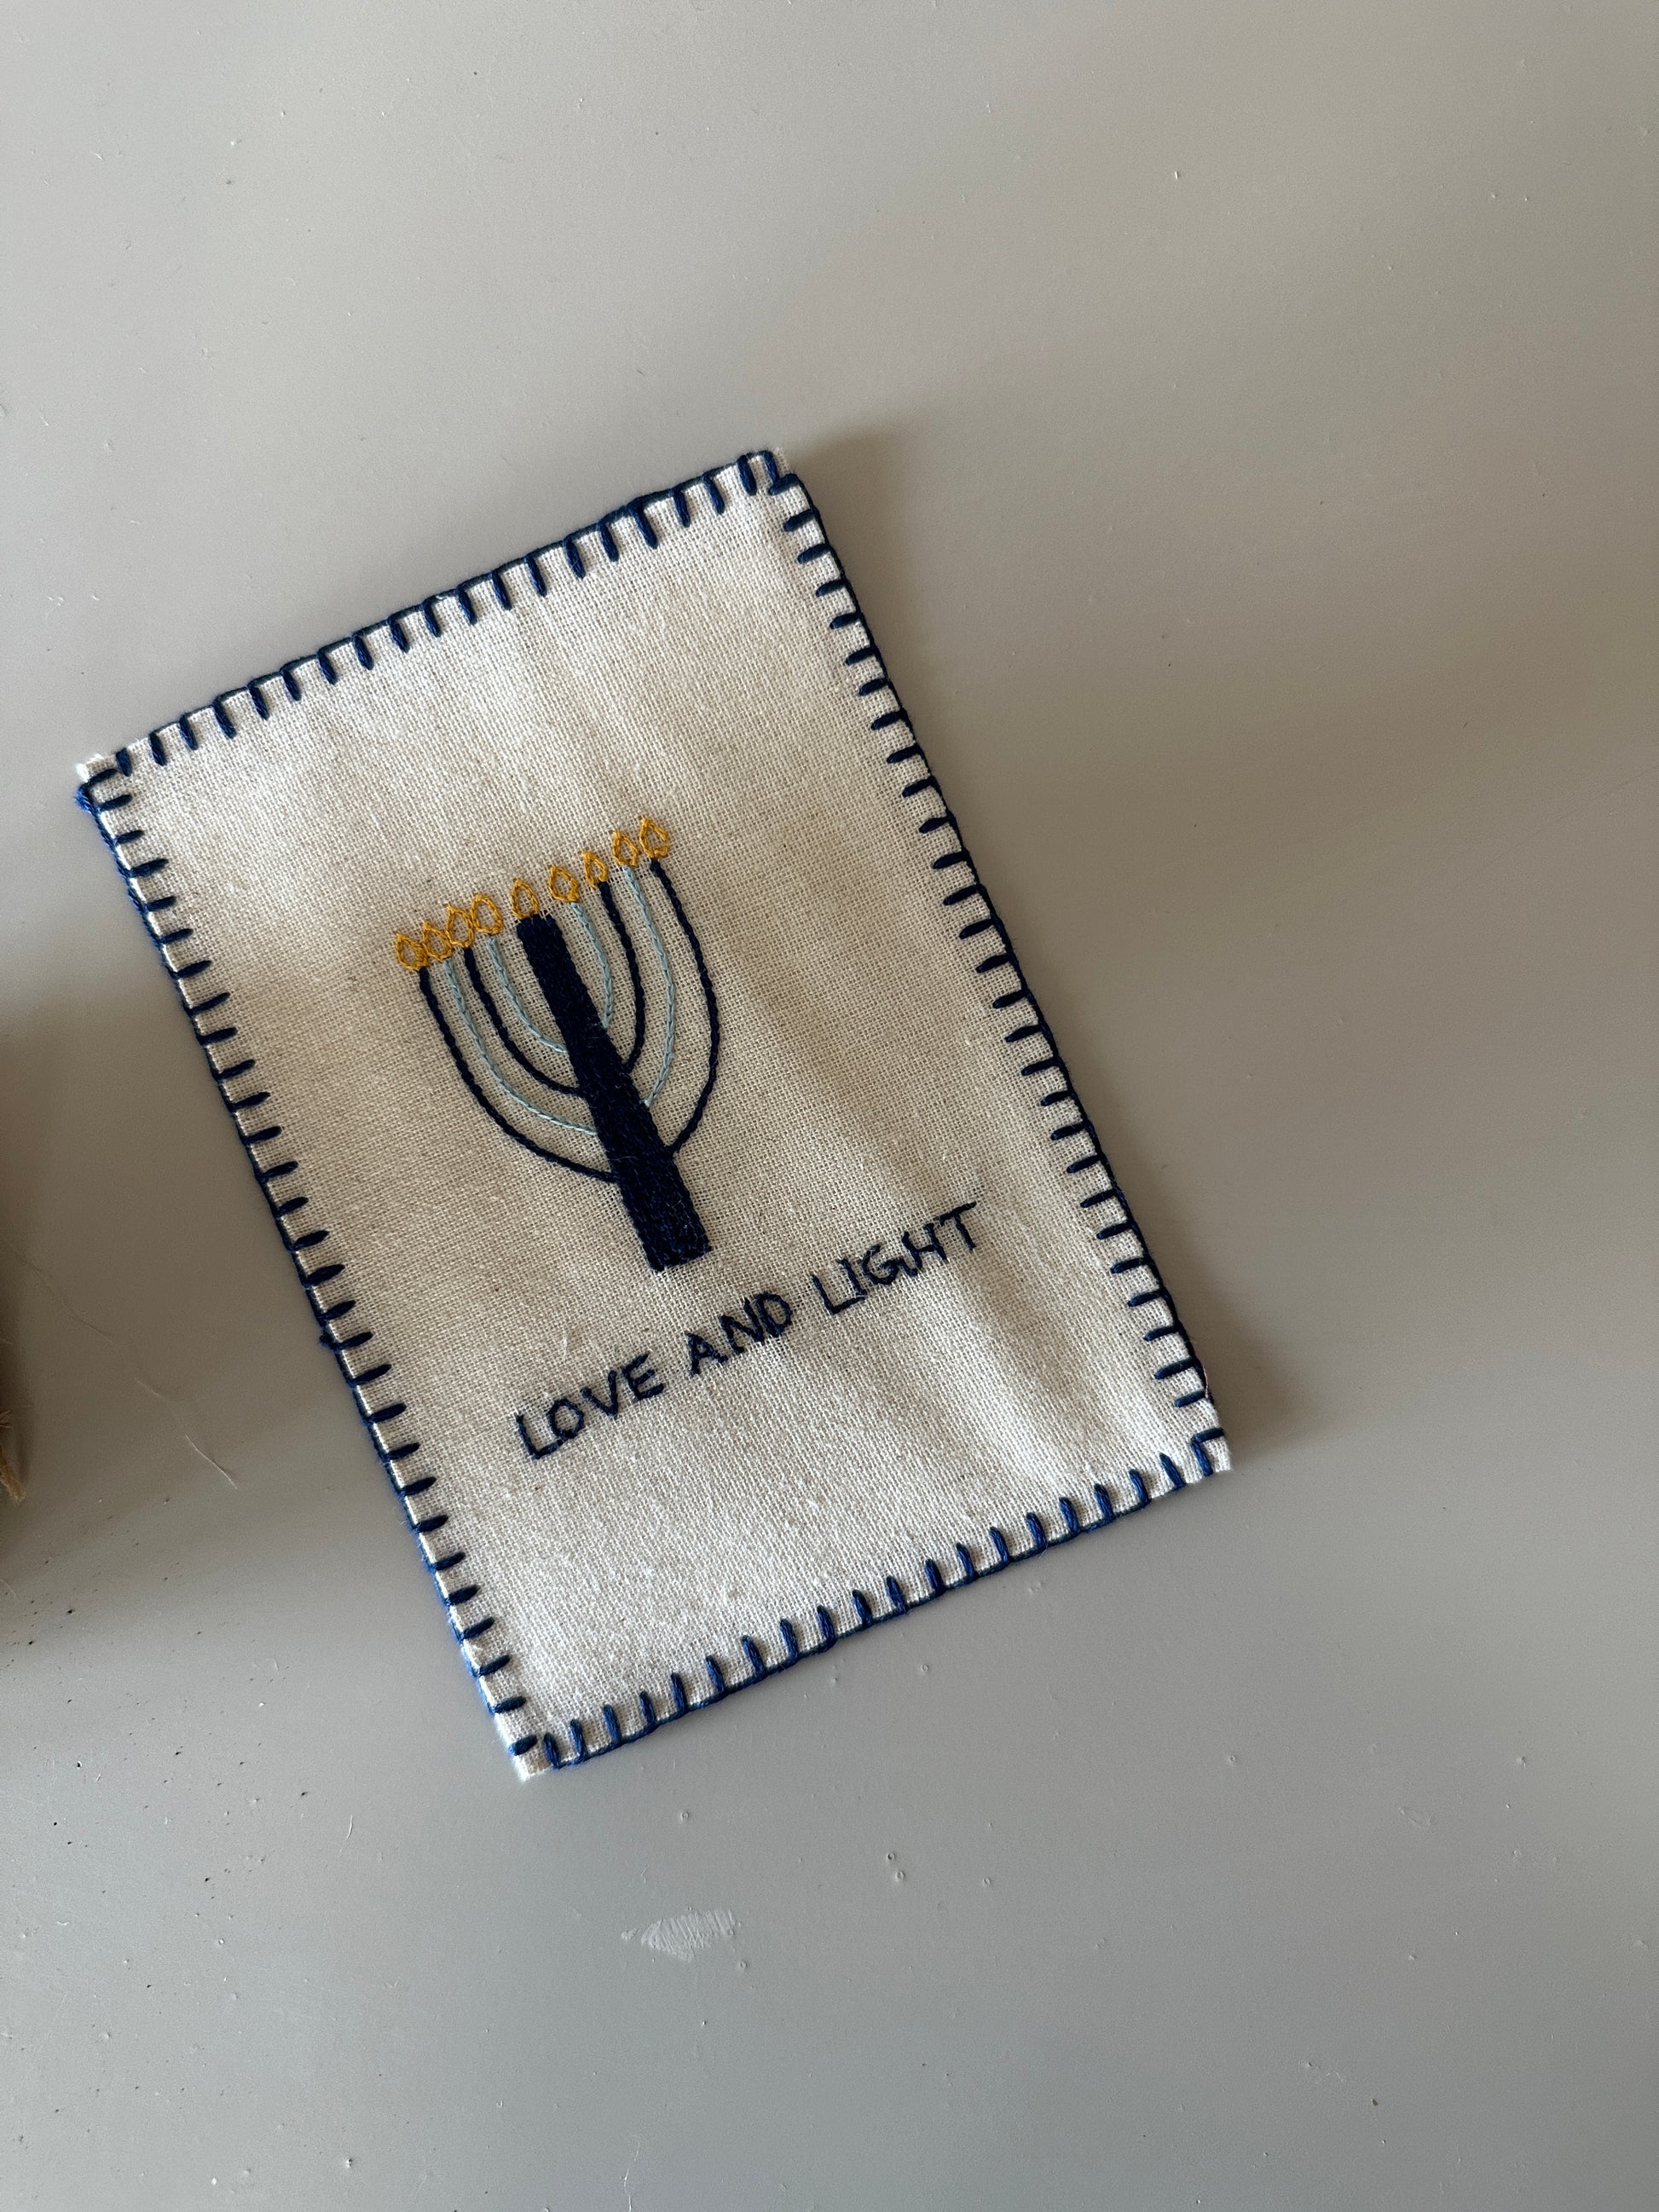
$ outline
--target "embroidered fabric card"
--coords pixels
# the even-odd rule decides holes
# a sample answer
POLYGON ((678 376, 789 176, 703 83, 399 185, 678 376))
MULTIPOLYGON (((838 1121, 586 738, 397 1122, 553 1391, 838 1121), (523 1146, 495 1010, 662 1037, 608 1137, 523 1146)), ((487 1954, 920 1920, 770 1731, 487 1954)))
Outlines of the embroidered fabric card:
POLYGON ((673 488, 250 684, 82 770, 82 788, 203 1046, 325 1335, 383 1461, 471 1672, 521 1772, 583 1759, 894 1613, 1225 1467, 1225 1447, 1200 1370, 799 478, 763 453, 673 488))

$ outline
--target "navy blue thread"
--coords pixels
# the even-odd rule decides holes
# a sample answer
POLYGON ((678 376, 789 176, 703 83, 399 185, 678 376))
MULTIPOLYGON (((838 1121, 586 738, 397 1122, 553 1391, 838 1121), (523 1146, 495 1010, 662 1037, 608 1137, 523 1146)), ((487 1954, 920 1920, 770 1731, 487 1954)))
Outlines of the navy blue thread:
MULTIPOLYGON (((1041 1037, 1046 1051, 1019 1067, 1022 1079, 1054 1071, 1060 1080, 1038 1101, 1042 1107, 1069 1106, 1071 1117, 1047 1131, 1051 1144, 1083 1139, 1085 1149, 1064 1164, 1068 1177, 1099 1169, 1105 1187, 1085 1193, 1078 1203, 1084 1208, 1115 1196, 1121 1218, 1091 1234, 1103 1243, 1131 1235, 1139 1248, 1139 1257, 1112 1262, 1112 1274, 1147 1273, 1158 1287, 1151 1295, 1164 1300, 1184 1358, 1158 1370, 1152 1379, 1167 1382, 1182 1372, 1195 1372, 1202 1389, 1171 1398, 1176 1410, 1208 1401, 1207 1382, 1132 1210, 1121 1194, 1090 1117, 1076 1098, 1070 1076, 1021 968, 1008 933, 981 879, 890 678, 866 618, 821 526, 817 510, 794 472, 782 473, 768 454, 769 493, 798 492, 803 503, 781 522, 785 541, 797 530, 816 525, 819 543, 794 552, 797 565, 818 554, 834 559, 837 576, 814 587, 815 598, 842 591, 852 608, 830 618, 832 630, 856 622, 868 641, 842 657, 848 669, 875 661, 875 672, 854 679, 852 694, 861 700, 888 691, 893 702, 867 721, 872 736, 902 726, 908 734, 905 743, 886 752, 888 765, 919 763, 921 775, 908 774, 900 793, 907 799, 935 793, 935 806, 911 825, 923 837, 949 828, 955 840, 955 849, 932 858, 929 867, 937 873, 967 867, 973 880, 942 895, 946 909, 976 896, 985 911, 957 930, 963 940, 994 930, 1001 949, 975 965, 981 975, 1006 966, 1012 969, 1015 987, 992 996, 990 1007, 998 1012, 1024 1002, 1034 1018, 1006 1031, 1004 1042, 1011 1045, 1041 1037)), ((1206 1474, 1212 1470, 1208 1453, 1196 1448, 1195 1456, 1206 1474)), ((1125 1301, 1132 1306, 1146 1302, 1146 1294, 1125 1301)))
MULTIPOLYGON (((518 922, 515 934, 568 1052, 574 1073, 586 1103, 594 1134, 610 1165, 609 1179, 626 1209, 649 1267, 659 1271, 690 1261, 708 1252, 710 1241, 670 1145, 665 1140, 602 1020, 556 916, 534 913, 518 922)), ((718 1024, 711 1028, 710 1079, 718 1053, 718 1024)), ((435 1008, 435 996, 428 989, 428 1002, 435 1008)), ((419 979, 424 988, 429 980, 423 969, 419 979)))
MULTIPOLYGON (((1060 1532, 1050 1535, 1035 1512, 1024 1516, 1031 1540, 1028 1548, 1015 1553, 999 1528, 988 1530, 991 1556, 981 1564, 963 1543, 955 1545, 960 1579, 949 1582, 932 1559, 924 1563, 926 1588, 908 1599, 896 1576, 885 1578, 890 1611, 877 1614, 864 1592, 853 1591, 854 1628, 861 1629, 901 1615, 914 1603, 928 1601, 1059 1542, 1105 1527, 1121 1517, 1103 1483, 1092 1486, 1097 1518, 1085 1522, 1070 1498, 1059 1500, 1060 1532)), ((622 557, 611 526, 631 519, 643 544, 653 550, 659 541, 645 510, 660 500, 671 500, 682 528, 691 527, 693 511, 688 495, 694 488, 704 493, 715 516, 724 514, 728 502, 714 471, 616 509, 598 522, 487 574, 498 603, 505 611, 514 605, 502 577, 505 569, 519 564, 526 567, 538 596, 546 596, 546 583, 539 564, 541 555, 562 549, 572 574, 580 580, 587 571, 577 541, 584 535, 597 535, 609 561, 622 557)), ((631 1735, 622 1729, 613 1706, 603 1708, 610 1743, 590 1750, 580 1720, 568 1723, 574 1750, 566 1758, 552 1729, 518 1738, 508 1747, 514 1758, 530 1755, 539 1744, 550 1767, 580 1763, 653 1731, 664 1720, 677 1718, 724 1698, 733 1686, 727 1683, 716 1657, 705 1659, 712 1692, 702 1699, 691 1700, 678 1671, 669 1674, 674 1711, 660 1716, 647 1691, 636 1692, 642 1724, 631 1735)), ((1020 988, 994 1002, 999 1008, 1028 1000, 1036 1012, 1005 926, 979 880, 965 846, 933 861, 936 871, 967 866, 975 879, 945 894, 940 902, 947 909, 975 896, 983 902, 984 911, 957 931, 963 940, 994 929, 1006 949, 979 966, 981 972, 1011 964, 1020 977, 1020 988)), ((1067 1175, 1097 1166, 1109 1179, 1107 1188, 1089 1193, 1078 1202, 1086 1208, 1116 1196, 1125 1218, 1097 1237, 1133 1233, 1146 1249, 1134 1216, 1117 1188, 1091 1123, 1086 1115, 1049 1134, 1055 1142, 1061 1137, 1086 1136, 1089 1152, 1066 1165, 1067 1175)), ((803 1648, 793 1623, 779 1621, 784 1656, 769 1664, 757 1641, 746 1636, 739 1640, 754 1681, 812 1652, 830 1649, 844 1632, 826 1606, 815 1607, 818 1642, 803 1648)), ((1170 1322, 1147 1335, 1177 1335, 1190 1357, 1159 1371, 1159 1380, 1188 1370, 1203 1374, 1161 1277, 1148 1255, 1139 1261, 1114 1263, 1112 1273, 1146 1272, 1152 1276, 1156 1287, 1137 1292, 1125 1301, 1131 1309, 1162 1299, 1171 1316, 1170 1322)), ((436 598, 448 595, 458 599, 470 623, 478 621, 469 588, 487 580, 480 576, 386 618, 384 625, 401 651, 409 649, 402 625, 418 611, 434 640, 444 635, 436 611, 436 598)), ((1014 1028, 1004 1041, 1011 1044, 1040 1036, 1049 1050, 1018 1069, 1024 1078, 1057 1069, 1065 1085, 1040 1102, 1048 1106, 1073 1098, 1069 1076, 1041 1013, 1033 1022, 1014 1028)), ((123 746, 113 756, 114 767, 99 769, 86 779, 76 796, 114 852, 118 840, 104 830, 100 815, 131 803, 131 793, 97 800, 90 794, 112 775, 131 775, 131 750, 123 746)), ((860 624, 872 635, 852 587, 840 574, 814 586, 814 598, 843 596, 851 605, 828 617, 832 632, 860 624)), ((156 940, 148 916, 178 902, 172 896, 147 901, 137 896, 133 883, 167 866, 164 856, 126 869, 114 854, 131 899, 156 940)), ((902 796, 911 798, 939 787, 912 732, 908 739, 884 754, 889 766, 920 760, 927 773, 903 787, 902 796)), ((340 680, 330 656, 350 642, 361 666, 372 671, 374 661, 362 632, 352 632, 309 656, 331 685, 340 680)), ((240 1115, 264 1103, 270 1095, 262 1090, 234 1100, 226 1086, 256 1065, 251 1057, 214 1073, 232 1115, 240 1115)), ((298 701, 302 694, 296 672, 304 658, 245 686, 261 720, 269 716, 260 686, 280 679, 290 700, 298 701)), ((1223 1440, 1222 1429, 1212 1425, 1188 1439, 1201 1475, 1211 1475, 1216 1465, 1207 1447, 1223 1440)), ((802 488, 797 475, 781 472, 769 451, 755 454, 767 472, 769 495, 802 488)), ((871 720, 872 735, 912 725, 900 703, 871 720)), ((386 1451, 359 1401, 359 1412, 390 1474, 392 1458, 419 1449, 418 1442, 386 1451)), ((300 1274, 309 1292, 343 1272, 338 1264, 332 1264, 300 1274)), ((801 567, 824 558, 838 561, 826 538, 795 554, 801 567)), ((236 733, 224 693, 210 703, 216 723, 228 738, 236 733)), ((345 1351, 370 1340, 371 1330, 341 1342, 325 1330, 322 1340, 342 1362, 345 1351)), ((736 465, 739 482, 751 496, 758 489, 750 456, 742 456, 736 465)), ((855 696, 872 696, 884 690, 898 696, 884 672, 878 681, 866 680, 854 687, 855 696)), ((782 522, 787 534, 818 521, 817 509, 807 507, 782 522)), ((872 639, 845 657, 845 665, 860 665, 880 656, 872 639)), ((1150 1501, 1144 1476, 1137 1470, 1127 1471, 1135 1509, 1150 1501)), ((503 1653, 471 1671, 481 1680, 512 1663, 511 1653, 503 1653)), ((448 1515, 440 1512, 410 1524, 422 1537, 447 1525, 448 1515)), ((186 750, 195 751, 199 744, 187 714, 175 724, 186 750)), ((939 813, 920 825, 919 835, 956 825, 948 813, 939 813)), ((161 767, 170 762, 161 732, 149 741, 152 757, 161 767)), ((1188 1480, 1167 1454, 1159 1457, 1172 1489, 1188 1480)), ((489 1617, 457 1636, 465 1643, 486 1632, 495 1623, 489 1617)), ((277 1127, 250 1139, 238 1125, 239 1139, 247 1149, 279 1133, 277 1127)), ((435 1485, 435 1476, 410 1486, 392 1485, 405 1498, 435 1485)), ((527 1700, 512 1698, 489 1705, 495 1714, 519 1710, 527 1700)), ((344 1300, 318 1315, 325 1322, 349 1310, 356 1301, 344 1300)), ((234 1026, 199 1036, 204 1045, 235 1036, 234 1026)), ((1207 1402, 1207 1388, 1176 1400, 1177 1406, 1207 1402)), ((199 1007, 185 1009, 193 1012, 222 1003, 228 994, 222 992, 199 1007)), ((441 1565, 447 1568, 465 1556, 457 1552, 441 1565)), ((392 1409, 382 1409, 380 1419, 392 1419, 392 1409)))
MULTIPOLYGON (((479 969, 475 951, 469 948, 462 952, 462 964, 495 1033, 511 1059, 540 1086, 576 1099, 582 1096, 580 1086, 548 1075, 535 1066, 515 1043, 500 1012, 494 998, 479 969)), ((637 997, 635 1003, 635 1032, 639 1028, 637 997)), ((454 1046, 445 1022, 446 1041, 454 1046)))
MULTIPOLYGON (((178 902, 173 896, 146 901, 134 885, 169 864, 163 855, 130 869, 123 863, 119 848, 132 833, 116 831, 103 818, 116 807, 91 795, 113 773, 131 775, 131 750, 123 747, 115 757, 115 769, 95 770, 77 790, 77 803, 88 814, 111 852, 131 899, 191 1021, 236 1131, 319 1323, 321 1341, 333 1354, 349 1388, 360 1419, 395 1492, 404 1502, 435 1486, 436 1476, 400 1484, 396 1469, 422 1449, 418 1438, 389 1441, 380 1431, 408 1414, 403 1401, 370 1410, 362 1401, 362 1386, 390 1372, 388 1362, 355 1379, 347 1363, 348 1351, 369 1340, 370 1330, 342 1343, 331 1337, 326 1324, 355 1304, 350 1298, 325 1306, 317 1291, 344 1271, 340 1262, 307 1269, 301 1256, 330 1237, 325 1229, 289 1238, 283 1219, 308 1205, 303 1194, 278 1200, 270 1187, 298 1169, 295 1159, 262 1166, 259 1149, 282 1135, 280 1123, 246 1132, 240 1117, 266 1103, 270 1092, 260 1089, 240 1097, 233 1097, 229 1086, 257 1065, 252 1055, 222 1069, 215 1064, 211 1047, 237 1035, 234 1024, 203 1032, 198 1017, 228 1000, 228 990, 192 1002, 187 984, 214 964, 206 957, 173 967, 167 947, 193 934, 192 927, 166 929, 154 917, 178 902)), ((446 1525, 448 1516, 441 1511, 410 1523, 416 1534, 424 1537, 446 1525)), ((502 1652, 473 1672, 479 1680, 512 1664, 512 1652, 502 1652)), ((495 1626, 488 1616, 465 1631, 462 1640, 470 1644, 495 1626)), ((222 702, 214 702, 216 719, 229 737, 235 732, 222 702)), ((150 744, 152 757, 164 766, 167 752, 158 736, 150 744)), ((187 716, 178 725, 192 750, 187 716)))
MULTIPOLYGON (((179 716, 174 725, 185 751, 195 752, 201 743, 191 725, 192 715, 210 714, 222 736, 232 739, 239 733, 232 705, 244 693, 261 722, 271 718, 264 687, 281 684, 290 702, 303 698, 302 672, 313 665, 331 686, 343 680, 335 658, 349 651, 353 663, 368 674, 379 665, 372 641, 374 632, 383 629, 400 653, 408 653, 416 641, 412 628, 417 617, 433 641, 446 636, 438 606, 446 598, 458 604, 469 625, 476 625, 486 612, 471 596, 487 587, 495 605, 502 613, 513 613, 518 602, 507 580, 513 569, 523 569, 537 598, 546 598, 549 585, 541 562, 550 555, 562 550, 572 574, 580 579, 588 572, 579 540, 595 537, 610 562, 623 558, 615 526, 626 522, 644 550, 658 550, 663 539, 649 510, 669 501, 683 529, 692 526, 696 511, 690 494, 701 493, 715 517, 724 514, 728 502, 714 471, 633 500, 562 539, 545 544, 329 641, 179 716)), ((122 747, 112 757, 114 766, 98 772, 82 788, 115 774, 131 775, 131 748, 122 747)), ((149 750, 157 766, 171 764, 165 729, 149 733, 149 750)), ((746 461, 736 465, 740 482, 745 470, 753 480, 754 468, 746 461)), ((757 480, 744 485, 748 491, 760 489, 757 480)))
POLYGON ((623 1062, 630 1073, 638 1062, 645 1039, 646 1017, 644 993, 637 953, 608 879, 599 885, 599 896, 604 910, 622 947, 629 978, 633 1008, 631 1043, 623 1062))
POLYGON ((613 1179, 609 1170, 586 1164, 539 1144, 508 1122, 492 1103, 475 1078, 441 1007, 427 970, 422 969, 417 977, 418 985, 463 1083, 483 1110, 510 1138, 528 1150, 594 1180, 609 1182, 613 1179))
MULTIPOLYGON (((708 1058, 705 1079, 686 1121, 667 1144, 668 1153, 676 1155, 695 1133, 712 1096, 718 1073, 721 1036, 717 1000, 701 944, 662 861, 653 859, 647 864, 665 895, 693 957, 708 1024, 708 1058)), ((440 1002, 428 970, 420 971, 417 984, 461 1079, 483 1109, 504 1133, 525 1148, 598 1182, 614 1182, 613 1172, 578 1160, 539 1142, 513 1125, 495 1106, 475 1078, 440 1002)), ((631 1070, 644 1037, 642 1000, 635 952, 606 884, 600 894, 624 948, 635 1007, 634 1042, 623 1065, 631 1070)), ((537 1070, 517 1052, 501 1024, 491 995, 483 985, 471 951, 464 956, 466 972, 477 987, 488 1015, 510 1054, 550 1091, 568 1088, 537 1070)))

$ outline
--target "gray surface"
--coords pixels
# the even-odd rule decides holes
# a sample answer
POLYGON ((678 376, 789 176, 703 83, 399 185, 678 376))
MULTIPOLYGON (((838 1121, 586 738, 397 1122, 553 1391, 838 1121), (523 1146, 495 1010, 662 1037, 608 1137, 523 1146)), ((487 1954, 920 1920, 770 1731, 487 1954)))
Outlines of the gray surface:
POLYGON ((1646 9, 1516 4, 1118 6, 113 5, 9 10, 6 137, 5 1362, 33 1497, 0 1518, 5 1964, 0 1990, 0 2202, 49 2209, 981 2207, 1645 2209, 1656 2173, 1653 1410, 1653 667, 1640 639, 1653 463, 1646 9), (1206 1356, 1243 1465, 1226 1480, 873 1637, 586 1773, 520 1787, 494 1742, 163 981, 67 787, 68 765, 292 653, 663 481, 770 438, 806 471, 1206 1356), (736 1924, 684 1962, 638 1932, 692 1909, 736 1924))

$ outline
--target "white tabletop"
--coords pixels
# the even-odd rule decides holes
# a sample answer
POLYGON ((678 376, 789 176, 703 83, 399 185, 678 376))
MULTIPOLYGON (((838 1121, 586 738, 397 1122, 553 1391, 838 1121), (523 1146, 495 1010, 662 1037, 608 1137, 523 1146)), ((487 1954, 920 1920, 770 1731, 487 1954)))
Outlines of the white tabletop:
POLYGON ((1659 2163, 1654 1445, 1655 676, 1644 548, 1655 489, 1648 10, 1494 0, 1401 5, 576 4, 88 4, 19 14, 6 40, 5 637, 3 1383, 29 1498, 1 1508, 0 2203, 62 2212, 407 2212, 1092 2208, 1647 2212, 1659 2163), (1238 1459, 1227 1477, 854 1644, 589 1770, 519 1784, 494 1740, 163 976, 71 792, 71 765, 282 659, 664 483, 767 442, 807 478, 1203 1356, 1238 1459))

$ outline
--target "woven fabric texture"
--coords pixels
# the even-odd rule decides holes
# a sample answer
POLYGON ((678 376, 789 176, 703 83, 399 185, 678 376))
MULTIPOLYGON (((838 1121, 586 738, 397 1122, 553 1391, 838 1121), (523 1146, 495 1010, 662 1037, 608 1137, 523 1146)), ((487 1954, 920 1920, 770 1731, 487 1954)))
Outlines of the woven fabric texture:
POLYGON ((762 453, 685 483, 265 677, 82 769, 81 790, 187 1008, 319 1322, 400 1499, 466 1662, 522 1773, 581 1760, 872 1623, 1226 1466, 1204 1377, 799 477, 762 453))

